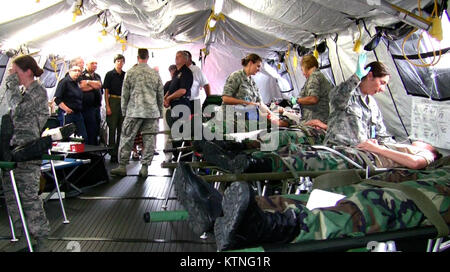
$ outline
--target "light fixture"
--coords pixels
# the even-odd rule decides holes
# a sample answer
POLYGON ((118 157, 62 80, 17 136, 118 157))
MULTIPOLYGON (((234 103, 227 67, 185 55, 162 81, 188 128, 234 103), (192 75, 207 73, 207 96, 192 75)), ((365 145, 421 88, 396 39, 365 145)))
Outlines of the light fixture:
POLYGON ((209 21, 209 27, 210 29, 214 29, 217 22, 214 18, 211 18, 209 21))
POLYGON ((224 0, 215 0, 214 9, 214 13, 215 15, 219 15, 222 11, 224 2, 224 0))
POLYGON ((380 32, 376 32, 378 33, 364 46, 364 50, 367 51, 371 51, 375 49, 378 45, 382 37, 382 34, 380 32))
POLYGON ((376 6, 383 10, 384 12, 389 14, 393 16, 406 23, 418 28, 428 31, 432 25, 432 23, 421 17, 413 13, 399 7, 390 3, 385 0, 367 0, 367 4, 376 6))

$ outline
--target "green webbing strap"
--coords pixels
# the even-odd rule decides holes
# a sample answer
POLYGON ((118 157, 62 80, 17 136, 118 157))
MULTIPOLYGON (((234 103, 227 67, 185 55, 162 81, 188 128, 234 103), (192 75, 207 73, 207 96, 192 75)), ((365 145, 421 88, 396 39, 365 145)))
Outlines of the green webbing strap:
POLYGON ((4 170, 7 170, 8 171, 13 169, 16 168, 16 162, 12 162, 0 161, 0 168, 4 170))
POLYGON ((365 163, 368 168, 369 166, 369 170, 372 174, 374 172, 375 168, 375 167, 372 161, 364 151, 356 149, 357 153, 358 153, 365 163))
POLYGON ((305 126, 301 125, 298 127, 303 131, 306 136, 306 140, 308 141, 309 145, 314 145, 315 143, 313 137, 312 138, 309 132, 305 126))
POLYGON ((362 180, 360 176, 357 171, 353 169, 353 170, 342 171, 333 173, 329 173, 321 175, 315 178, 313 184, 313 189, 320 189, 325 190, 331 188, 350 185, 362 182, 362 180))
POLYGON ((449 233, 449 229, 447 224, 440 214, 436 207, 428 197, 420 191, 412 187, 404 185, 400 183, 395 183, 368 179, 362 180, 356 171, 352 170, 345 171, 334 173, 325 174, 315 178, 313 185, 313 189, 321 189, 325 190, 331 188, 361 183, 379 187, 382 187, 396 189, 404 193, 408 198, 412 200, 419 209, 437 229, 438 233, 438 237, 446 237, 449 233))
POLYGON ((288 168, 292 175, 296 180, 299 180, 299 176, 293 166, 288 163, 284 158, 275 152, 271 152, 266 154, 265 152, 263 155, 263 157, 268 157, 279 158, 284 165, 288 168))
POLYGON ((404 193, 407 197, 411 199, 419 209, 428 219, 436 228, 438 232, 438 237, 445 237, 449 235, 449 228, 447 224, 432 201, 422 192, 412 187, 404 185, 400 183, 394 183, 382 181, 368 180, 364 180, 363 183, 368 184, 374 186, 396 189, 404 193))
MULTIPOLYGON (((294 178, 298 181, 299 180, 299 176, 293 166, 288 163, 283 157, 278 154, 274 152, 270 152, 272 153, 266 154, 265 153, 264 157, 272 157, 279 158, 282 162, 289 170, 294 178)), ((282 181, 282 191, 283 193, 287 193, 287 188, 288 186, 286 181, 282 181)))

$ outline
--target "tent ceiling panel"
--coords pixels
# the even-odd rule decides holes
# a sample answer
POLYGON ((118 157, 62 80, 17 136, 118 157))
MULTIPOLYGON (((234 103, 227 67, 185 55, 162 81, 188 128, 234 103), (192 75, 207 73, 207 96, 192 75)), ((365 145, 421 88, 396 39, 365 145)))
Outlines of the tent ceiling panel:
POLYGON ((178 15, 174 18, 173 23, 168 26, 163 32, 166 37, 169 37, 176 41, 181 42, 191 42, 203 41, 204 33, 204 27, 208 18, 210 15, 210 11, 206 10, 207 11, 200 11, 189 14, 178 15))
MULTIPOLYGON (((379 25, 384 25, 399 21, 371 4, 377 1, 359 0, 305 0, 301 1, 291 0, 282 1, 268 0, 225 0, 222 12, 227 20, 232 20, 246 26, 246 31, 241 33, 242 38, 249 37, 253 39, 255 30, 265 34, 273 39, 279 39, 309 47, 314 45, 314 34, 325 37, 331 34, 347 31, 355 18, 364 18, 376 20, 379 25)), ((116 24, 121 23, 132 34, 155 39, 171 39, 176 42, 184 42, 193 40, 203 34, 205 23, 214 5, 215 0, 153 0, 149 1, 139 0, 83 0, 83 16, 89 16, 108 9, 109 22, 116 24)), ((42 9, 30 15, 12 20, 0 25, 0 40, 4 45, 4 40, 12 37, 11 33, 16 33, 44 18, 55 16, 62 13, 67 13, 69 18, 72 18, 72 6, 75 0, 58 1, 53 0, 54 5, 46 5, 28 2, 27 6, 41 7, 42 9)), ((405 0, 390 0, 388 1, 407 10, 414 10, 417 6, 417 1, 405 0)), ((44 30, 37 37, 54 32, 44 30)), ((17 41, 17 43, 31 41, 35 38, 31 35, 26 41, 17 41)), ((432 0, 423 0, 422 6, 429 4, 432 0)), ((0 10, 0 15, 7 13, 9 8, 0 10)), ((18 8, 17 1, 12 1, 16 10, 18 8)), ((38 10, 34 8, 27 12, 38 10)), ((232 26, 232 23, 224 26, 232 26)))
POLYGON ((43 10, 50 8, 55 5, 59 6, 63 5, 62 0, 48 0, 44 1, 39 5, 30 4, 30 0, 17 0, 13 1, 2 1, 2 9, 0 12, 0 24, 15 20, 22 17, 26 17, 36 13, 43 10))

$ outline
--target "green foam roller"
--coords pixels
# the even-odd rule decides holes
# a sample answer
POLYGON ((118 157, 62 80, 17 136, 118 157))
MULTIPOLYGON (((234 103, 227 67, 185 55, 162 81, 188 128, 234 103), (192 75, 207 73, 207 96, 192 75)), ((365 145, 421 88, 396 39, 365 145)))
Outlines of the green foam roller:
POLYGON ((11 170, 15 168, 16 166, 16 162, 12 162, 0 161, 0 168, 6 170, 11 170))
POLYGON ((176 210, 174 211, 160 211, 150 212, 146 214, 149 216, 146 221, 151 222, 159 222, 176 221, 180 221, 185 220, 188 218, 188 214, 186 210, 176 210))

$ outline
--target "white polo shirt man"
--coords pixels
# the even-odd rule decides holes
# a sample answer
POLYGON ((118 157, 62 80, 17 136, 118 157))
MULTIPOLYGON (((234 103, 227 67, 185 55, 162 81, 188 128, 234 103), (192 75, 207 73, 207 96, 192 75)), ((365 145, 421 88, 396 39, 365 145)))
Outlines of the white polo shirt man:
POLYGON ((192 110, 193 110, 193 101, 198 100, 201 102, 200 99, 201 101, 200 91, 201 87, 208 88, 208 91, 205 89, 206 94, 209 95, 209 90, 209 84, 207 79, 199 67, 193 64, 192 64, 187 67, 192 71, 193 75, 193 83, 191 89, 191 96, 190 98, 192 110), (207 87, 204 85, 208 85, 207 87))

